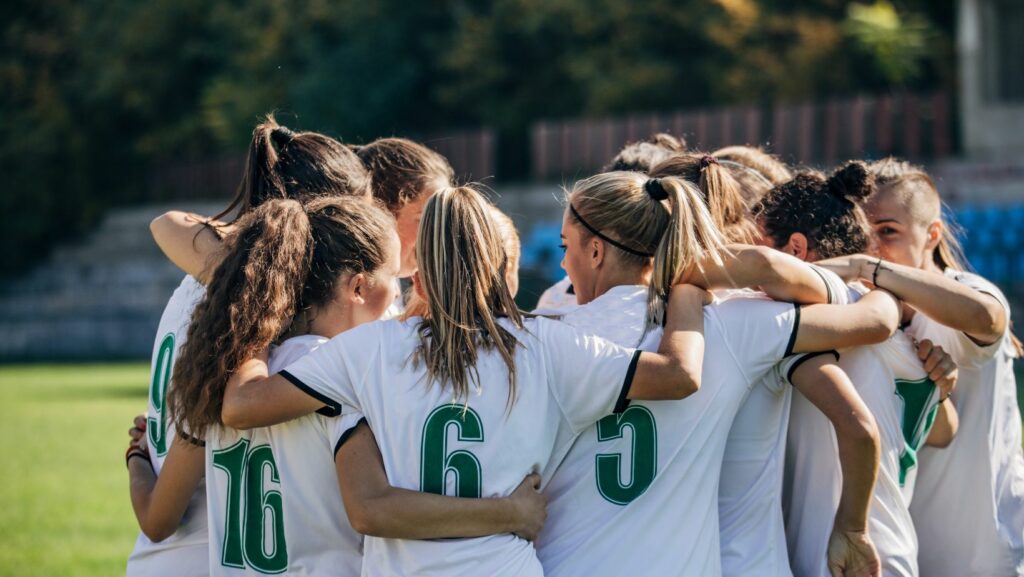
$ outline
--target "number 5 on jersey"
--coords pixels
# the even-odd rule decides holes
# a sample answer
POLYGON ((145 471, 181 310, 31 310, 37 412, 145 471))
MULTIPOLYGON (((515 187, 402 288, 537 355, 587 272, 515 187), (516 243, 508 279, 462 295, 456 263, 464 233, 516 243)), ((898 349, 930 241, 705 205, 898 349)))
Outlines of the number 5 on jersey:
POLYGON ((606 442, 622 439, 626 427, 632 429, 632 446, 630 466, 631 475, 628 482, 622 482, 621 475, 622 453, 602 453, 596 455, 596 478, 598 491, 606 501, 619 505, 627 505, 646 491, 652 483, 657 473, 657 434, 655 418, 648 408, 634 404, 621 413, 606 416, 597 423, 598 442, 606 442))
POLYGON ((266 488, 265 484, 268 474, 271 484, 279 483, 278 470, 269 444, 249 448, 250 439, 242 439, 230 447, 213 452, 213 467, 227 472, 227 505, 221 563, 225 566, 245 569, 246 565, 259 573, 272 574, 284 572, 288 566, 287 544, 285 540, 282 496, 279 490, 266 488))

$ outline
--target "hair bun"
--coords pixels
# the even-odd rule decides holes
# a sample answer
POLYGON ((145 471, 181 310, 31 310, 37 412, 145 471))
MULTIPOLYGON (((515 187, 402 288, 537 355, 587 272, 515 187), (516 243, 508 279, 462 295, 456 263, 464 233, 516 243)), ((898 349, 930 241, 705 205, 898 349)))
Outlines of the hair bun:
POLYGON ((286 127, 282 126, 276 126, 271 132, 271 138, 276 146, 279 148, 286 146, 296 136, 295 133, 286 127))
POLYGON ((651 198, 657 201, 667 200, 669 196, 660 179, 658 178, 649 178, 644 185, 644 189, 651 198))
POLYGON ((857 199, 864 199, 874 191, 874 178, 865 163, 861 161, 850 161, 837 170, 827 179, 825 184, 828 192, 840 198, 857 199))

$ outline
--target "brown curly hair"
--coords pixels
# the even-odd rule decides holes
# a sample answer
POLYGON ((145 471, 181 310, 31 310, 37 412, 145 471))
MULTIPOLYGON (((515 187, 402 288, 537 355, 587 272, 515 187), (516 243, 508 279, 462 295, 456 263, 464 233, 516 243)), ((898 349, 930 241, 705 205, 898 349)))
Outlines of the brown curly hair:
POLYGON ((168 401, 176 426, 190 434, 201 436, 209 426, 219 425, 224 392, 229 377, 245 359, 251 358, 289 332, 298 314, 331 301, 338 278, 345 273, 371 273, 387 262, 388 238, 396 233, 392 216, 369 200, 349 197, 326 197, 312 200, 305 205, 293 200, 274 200, 266 202, 238 220, 237 230, 225 239, 225 256, 214 272, 204 297, 195 310, 182 353, 175 365, 168 401))
POLYGON ((827 178, 818 173, 804 172, 797 174, 793 180, 772 189, 752 210, 776 248, 787 244, 792 234, 801 233, 807 238, 809 250, 815 250, 819 260, 867 251, 871 245, 871 237, 866 217, 858 203, 874 191, 874 179, 865 163, 851 160, 827 178))

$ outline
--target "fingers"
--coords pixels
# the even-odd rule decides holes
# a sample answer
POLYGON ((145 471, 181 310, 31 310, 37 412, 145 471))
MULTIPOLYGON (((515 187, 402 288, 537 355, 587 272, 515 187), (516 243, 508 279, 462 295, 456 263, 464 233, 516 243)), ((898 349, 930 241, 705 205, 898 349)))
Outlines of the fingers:
POLYGON ((147 420, 145 415, 137 415, 134 419, 134 427, 139 429, 145 432, 147 425, 147 420))
POLYGON ((928 338, 917 343, 917 353, 920 360, 924 361, 929 358, 934 348, 934 344, 928 338))
POLYGON ((541 483, 542 479, 538 473, 534 472, 528 475, 527 475, 523 482, 536 490, 540 490, 541 483))

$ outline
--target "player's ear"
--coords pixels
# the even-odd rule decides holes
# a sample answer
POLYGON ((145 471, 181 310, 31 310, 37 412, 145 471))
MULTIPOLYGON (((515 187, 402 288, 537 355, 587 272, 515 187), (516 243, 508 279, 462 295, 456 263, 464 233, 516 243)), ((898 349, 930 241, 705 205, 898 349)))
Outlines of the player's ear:
POLYGON ((366 301, 366 292, 369 288, 368 279, 365 274, 361 273, 349 275, 343 282, 344 297, 349 303, 363 305, 366 301))
POLYGON ((592 269, 597 269, 601 267, 605 260, 607 244, 595 236, 594 235, 587 244, 587 249, 589 252, 589 259, 592 269))
POLYGON ((780 249, 781 251, 794 256, 802 260, 806 260, 809 250, 808 245, 808 241, 805 235, 799 232, 795 232, 791 234, 786 245, 780 249))

